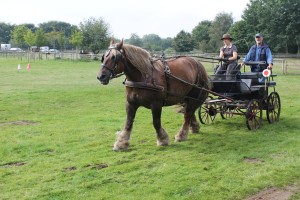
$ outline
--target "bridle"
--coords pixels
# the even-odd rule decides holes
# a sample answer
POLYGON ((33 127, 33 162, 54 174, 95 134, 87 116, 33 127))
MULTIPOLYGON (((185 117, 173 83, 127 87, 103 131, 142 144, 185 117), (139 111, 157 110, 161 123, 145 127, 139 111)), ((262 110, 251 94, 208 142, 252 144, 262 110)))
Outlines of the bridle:
POLYGON ((114 49, 118 52, 120 53, 118 55, 117 53, 114 59, 114 64, 112 68, 111 68, 107 66, 106 66, 103 62, 102 67, 107 69, 111 74, 110 80, 111 79, 116 78, 121 76, 125 73, 116 74, 115 70, 116 71, 117 70, 119 61, 123 58, 123 54, 122 51, 115 47, 110 47, 106 53, 102 56, 102 63, 104 59, 104 55, 106 57, 110 55, 111 50, 114 49))

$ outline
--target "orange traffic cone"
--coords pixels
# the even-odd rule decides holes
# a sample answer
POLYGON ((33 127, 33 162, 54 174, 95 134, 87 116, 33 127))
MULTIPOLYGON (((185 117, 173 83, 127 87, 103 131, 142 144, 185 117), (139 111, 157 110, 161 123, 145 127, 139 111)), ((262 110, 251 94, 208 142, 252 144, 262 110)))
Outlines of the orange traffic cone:
POLYGON ((27 70, 30 70, 30 63, 28 63, 27 68, 27 70))
POLYGON ((20 70, 21 69, 21 65, 19 64, 18 63, 18 68, 16 69, 20 70))

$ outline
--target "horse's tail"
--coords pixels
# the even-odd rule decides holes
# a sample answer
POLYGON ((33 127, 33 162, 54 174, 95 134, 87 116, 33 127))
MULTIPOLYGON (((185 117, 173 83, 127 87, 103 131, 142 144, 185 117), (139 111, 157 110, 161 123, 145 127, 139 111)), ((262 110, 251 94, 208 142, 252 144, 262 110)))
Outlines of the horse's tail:
POLYGON ((195 61, 197 65, 198 75, 198 79, 196 84, 200 87, 202 87, 208 90, 210 90, 212 87, 211 79, 208 75, 205 68, 200 61, 199 61, 194 58, 193 58, 195 61))

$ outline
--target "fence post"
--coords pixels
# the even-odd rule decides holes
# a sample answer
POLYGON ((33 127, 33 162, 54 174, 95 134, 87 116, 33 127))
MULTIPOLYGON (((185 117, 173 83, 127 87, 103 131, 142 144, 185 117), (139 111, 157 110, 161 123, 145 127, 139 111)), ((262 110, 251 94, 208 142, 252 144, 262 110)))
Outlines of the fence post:
POLYGON ((283 75, 285 75, 285 59, 283 59, 282 62, 282 67, 283 75))

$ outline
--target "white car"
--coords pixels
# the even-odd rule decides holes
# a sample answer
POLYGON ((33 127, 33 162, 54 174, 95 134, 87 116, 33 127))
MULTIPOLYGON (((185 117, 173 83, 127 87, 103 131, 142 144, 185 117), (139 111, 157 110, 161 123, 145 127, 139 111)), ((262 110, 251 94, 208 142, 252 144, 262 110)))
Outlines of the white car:
POLYGON ((56 49, 49 49, 49 53, 59 53, 60 51, 56 49))
POLYGON ((20 48, 10 48, 9 51, 12 52, 23 52, 25 51, 20 48))

